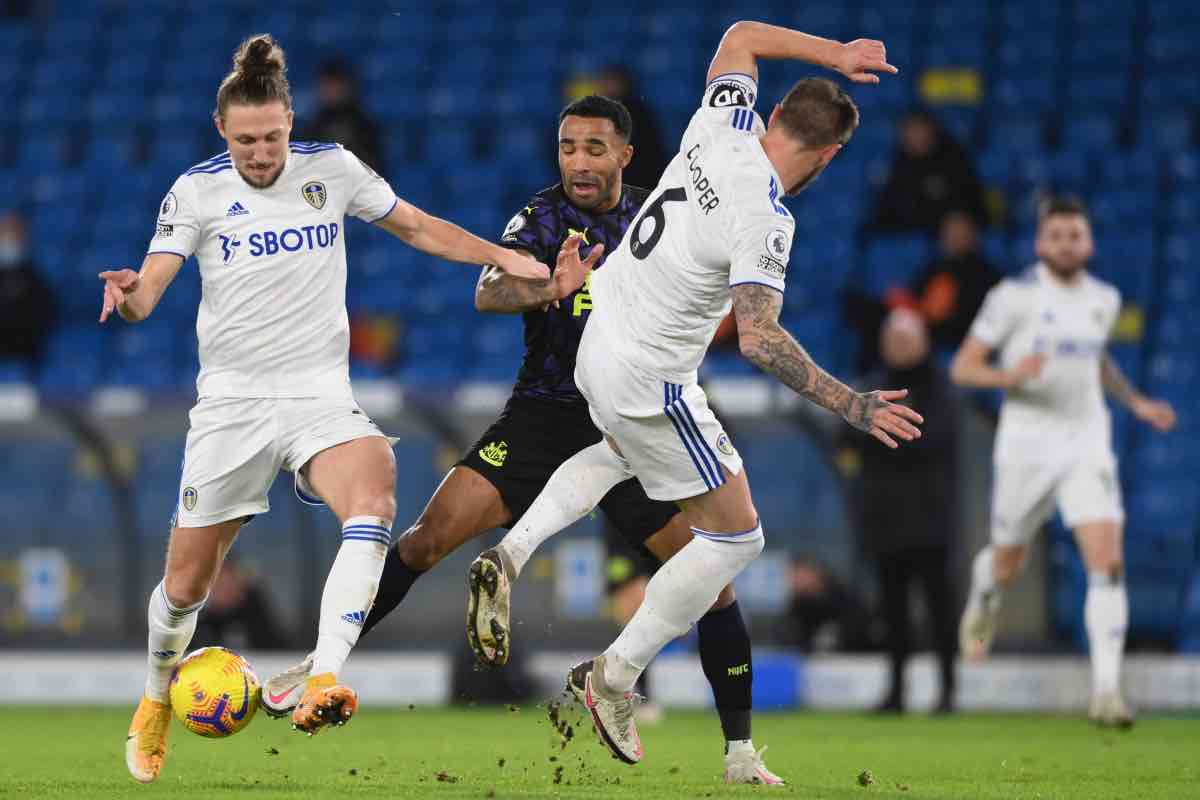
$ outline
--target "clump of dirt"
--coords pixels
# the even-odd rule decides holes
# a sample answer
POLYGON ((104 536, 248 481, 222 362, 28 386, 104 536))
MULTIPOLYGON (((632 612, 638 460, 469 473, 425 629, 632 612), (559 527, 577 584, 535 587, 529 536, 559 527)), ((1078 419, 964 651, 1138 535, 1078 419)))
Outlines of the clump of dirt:
POLYGON ((436 776, 437 781, 448 783, 458 783, 459 778, 443 771, 437 773, 436 776))

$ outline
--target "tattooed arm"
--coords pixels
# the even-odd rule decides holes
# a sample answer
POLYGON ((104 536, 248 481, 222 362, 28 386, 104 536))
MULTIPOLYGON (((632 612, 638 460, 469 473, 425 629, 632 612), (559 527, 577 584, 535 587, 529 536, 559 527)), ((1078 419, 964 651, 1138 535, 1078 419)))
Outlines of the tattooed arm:
POLYGON ((1176 420, 1175 412, 1169 403, 1151 399, 1138 392, 1118 366, 1110 354, 1106 352, 1101 360, 1101 381, 1105 392, 1127 408, 1139 419, 1150 424, 1158 431, 1165 432, 1174 427, 1176 420))
POLYGON ((820 368, 803 348, 778 322, 782 304, 782 293, 768 286, 747 283, 733 286, 733 306, 738 328, 740 350, 744 356, 761 369, 773 375, 801 396, 842 416, 850 425, 874 436, 890 448, 898 446, 889 433, 907 442, 919 436, 920 432, 912 423, 923 423, 921 416, 911 409, 889 402, 904 397, 907 391, 876 391, 865 393, 855 392, 820 368))
MULTIPOLYGON (((490 265, 484 267, 476 287, 475 304, 478 311, 488 313, 518 313, 543 309, 569 296, 583 286, 591 269, 603 254, 605 247, 601 244, 594 245, 586 259, 579 259, 580 237, 571 235, 560 249, 554 271, 548 280, 533 280, 518 278, 490 265)), ((527 251, 516 249, 520 253, 528 255, 527 251)))
POLYGON ((509 314, 542 309, 556 300, 553 283, 549 280, 537 281, 519 279, 491 265, 487 265, 482 270, 475 292, 475 306, 479 312, 509 314))

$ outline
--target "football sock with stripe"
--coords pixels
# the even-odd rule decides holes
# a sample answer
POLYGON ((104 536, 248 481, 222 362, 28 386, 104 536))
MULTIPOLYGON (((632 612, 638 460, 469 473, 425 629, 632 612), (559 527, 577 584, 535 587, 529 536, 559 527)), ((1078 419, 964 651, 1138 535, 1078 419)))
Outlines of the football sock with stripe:
POLYGON ((643 602, 634 616, 605 654, 605 682, 616 691, 630 691, 637 676, 668 642, 687 632, 711 607, 721 590, 758 556, 764 547, 763 528, 759 525, 750 530, 734 534, 716 534, 693 527, 694 539, 660 567, 648 583, 643 602))
POLYGON ((547 482, 544 488, 525 513, 498 545, 514 572, 512 578, 516 578, 533 553, 544 541, 593 510, 600 501, 614 486, 633 476, 628 465, 604 440, 580 451, 560 465, 547 482))
POLYGON ((704 673, 712 689, 723 732, 727 741, 749 740, 751 736, 751 709, 752 655, 750 637, 739 607, 736 601, 727 607, 708 611, 697 623, 699 655, 704 673))
POLYGON ((1084 612, 1092 669, 1093 692, 1098 694, 1119 691, 1120 671, 1129 612, 1126 588, 1119 570, 1111 574, 1100 571, 1089 572, 1084 612))
POLYGON ((204 601, 185 607, 176 607, 166 596, 164 585, 165 579, 152 592, 148 608, 148 671, 145 693, 152 700, 167 702, 169 680, 174 668, 184 653, 194 635, 199 610, 203 607, 204 601))
POLYGON ((375 598, 390 540, 392 520, 371 516, 359 516, 346 519, 342 529, 342 543, 328 575, 322 595, 317 642, 314 652, 312 675, 331 673, 337 675, 357 640, 375 598))
POLYGON ((402 535, 388 548, 375 600, 360 632, 360 637, 370 631, 402 602, 417 580, 425 572, 413 569, 404 562, 399 553, 399 544, 402 535))

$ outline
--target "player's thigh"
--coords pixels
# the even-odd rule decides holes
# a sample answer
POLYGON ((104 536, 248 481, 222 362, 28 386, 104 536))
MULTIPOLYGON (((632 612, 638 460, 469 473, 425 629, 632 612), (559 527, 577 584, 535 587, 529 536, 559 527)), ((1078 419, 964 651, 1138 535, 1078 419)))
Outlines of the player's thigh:
POLYGON ((192 605, 206 597, 226 554, 232 545, 244 520, 235 519, 208 526, 196 527, 174 527, 169 538, 164 578, 164 587, 168 600, 176 606, 192 605))
POLYGON ((1025 461, 1005 461, 994 464, 991 506, 991 540, 994 547, 1024 551, 1053 512, 1056 486, 1062 477, 1062 470, 1051 465, 1025 461))
POLYGON ((396 515, 394 495, 396 464, 390 441, 351 398, 311 398, 281 401, 280 429, 285 448, 284 467, 296 473, 296 494, 308 502, 324 502, 340 520, 359 515, 371 515, 391 519, 396 515))
POLYGON ((396 545, 403 561, 413 569, 426 570, 466 542, 509 522, 511 515, 495 486, 472 468, 460 464, 451 469, 428 502, 418 518, 398 540, 396 545))
POLYGON ((639 481, 635 479, 630 479, 617 484, 601 500, 598 506, 612 526, 611 539, 618 537, 625 547, 649 550, 659 562, 664 561, 688 543, 692 535, 686 520, 677 504, 673 502, 653 500, 647 496, 639 481))
POLYGON ((340 520, 362 515, 372 515, 391 520, 395 515, 394 493, 396 469, 394 456, 389 441, 380 434, 349 440, 320 451, 307 461, 304 467, 305 479, 340 520))
POLYGON ((189 428, 181 473, 180 492, 172 527, 203 528, 264 513, 269 509, 268 492, 282 463, 276 432, 274 401, 236 398, 202 398, 191 411, 189 428))
POLYGON ((1057 499, 1065 524, 1074 531, 1085 561, 1091 569, 1108 570, 1121 561, 1121 531, 1125 515, 1117 476, 1115 459, 1109 454, 1098 454, 1081 458, 1068 472, 1058 488, 1057 499))

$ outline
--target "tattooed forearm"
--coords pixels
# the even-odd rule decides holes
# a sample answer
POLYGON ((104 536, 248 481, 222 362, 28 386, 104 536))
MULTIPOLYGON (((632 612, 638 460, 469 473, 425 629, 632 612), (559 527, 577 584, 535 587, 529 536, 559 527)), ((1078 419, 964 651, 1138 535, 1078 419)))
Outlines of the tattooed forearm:
POLYGON ((1123 405, 1129 407, 1138 394, 1136 390, 1117 365, 1110 354, 1105 353, 1101 362, 1101 379, 1104 390, 1112 397, 1123 405))
POLYGON ((803 397, 842 416, 849 423, 860 430, 869 431, 871 427, 871 412, 883 402, 869 394, 858 394, 820 368, 803 347, 777 322, 782 306, 782 294, 768 287, 752 284, 743 284, 733 288, 733 305, 738 326, 740 350, 755 365, 776 377, 803 397))
POLYGON ((476 287, 475 302, 477 311, 495 313, 518 313, 540 309, 555 300, 553 281, 534 281, 515 277, 493 266, 485 266, 476 287))

